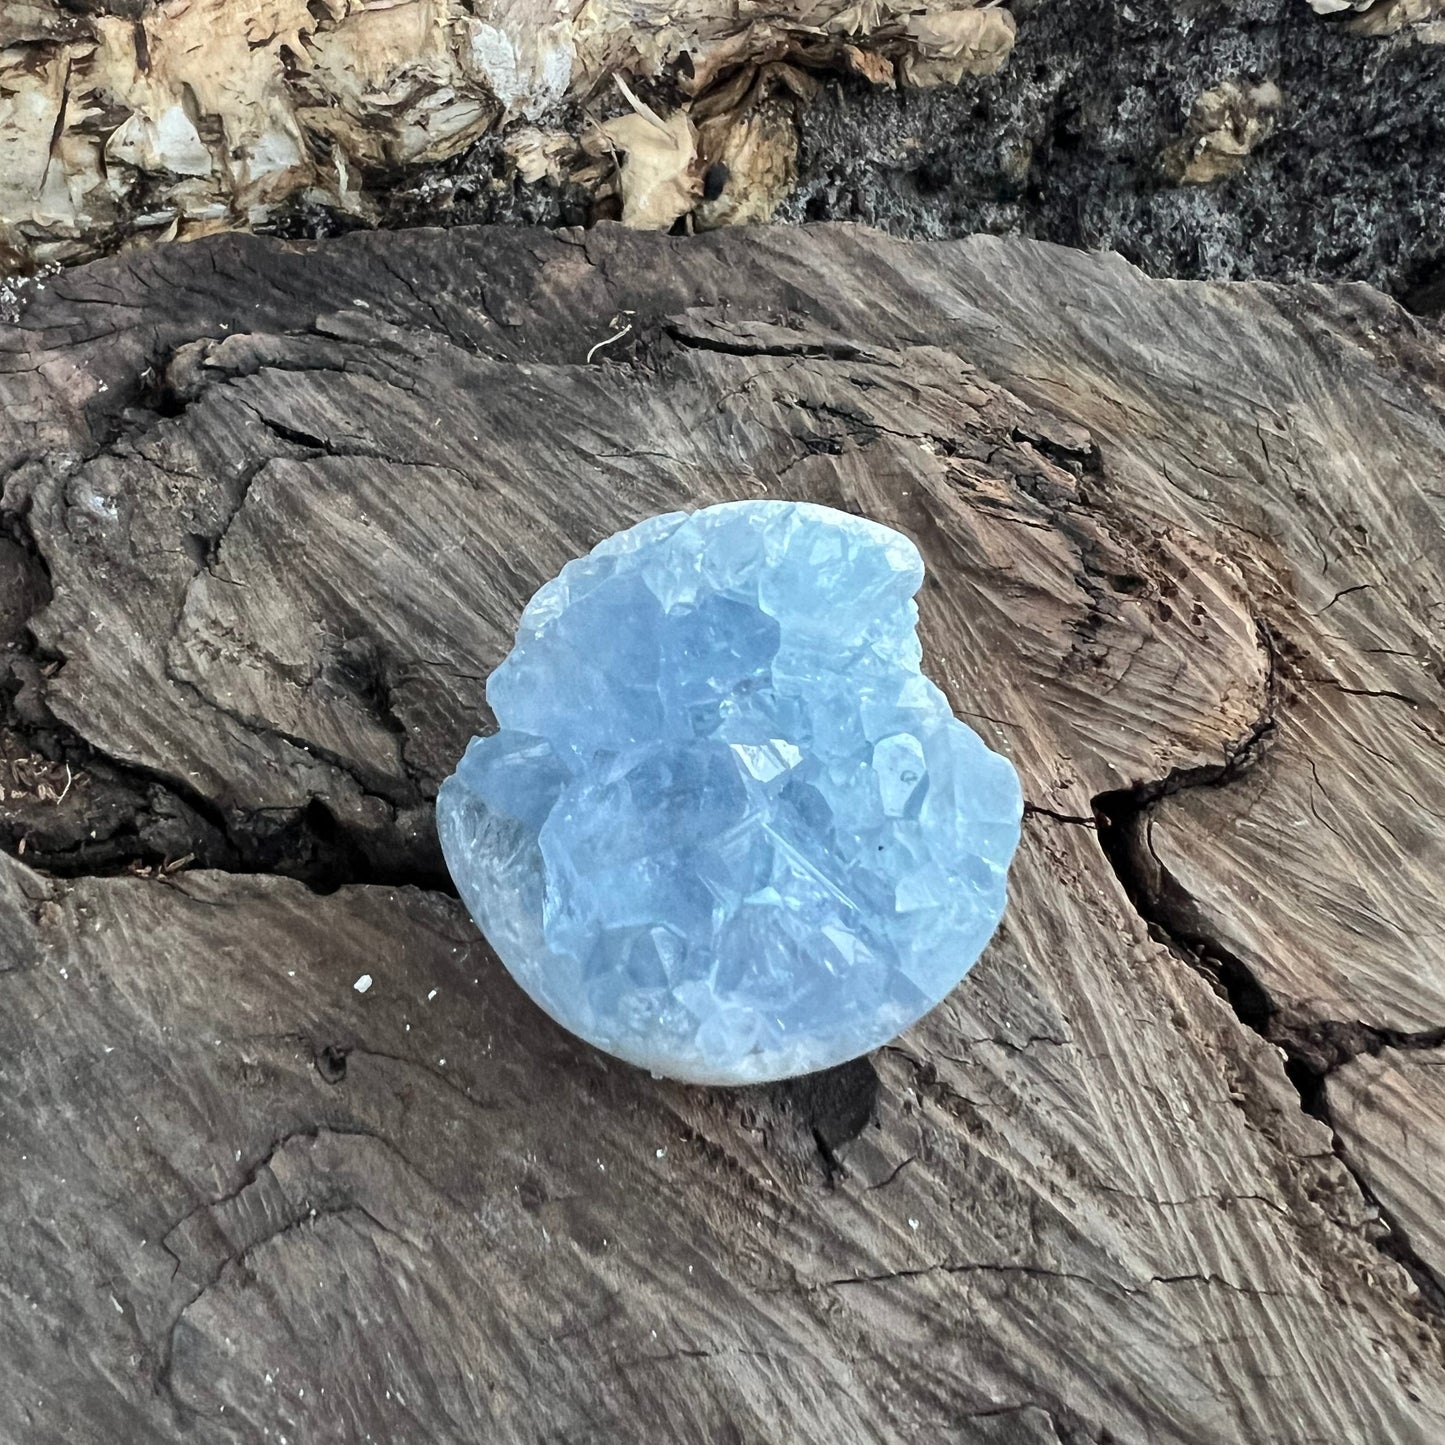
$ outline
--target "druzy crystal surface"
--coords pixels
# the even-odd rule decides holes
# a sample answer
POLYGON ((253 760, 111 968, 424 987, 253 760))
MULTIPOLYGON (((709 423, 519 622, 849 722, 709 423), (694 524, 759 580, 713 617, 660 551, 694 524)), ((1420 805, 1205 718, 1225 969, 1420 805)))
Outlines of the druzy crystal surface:
POLYGON ((452 874, 472 915, 517 981, 552 1018, 602 1049, 660 1074, 707 1084, 751 1082, 805 1073, 853 1058, 888 1040, 944 998, 978 957, 1005 909, 1007 867, 1020 835, 1021 795, 1014 769, 953 716, 942 692, 921 673, 915 594, 923 579, 922 559, 909 539, 882 525, 817 505, 755 500, 654 517, 606 540, 539 590, 523 614, 514 647, 486 685, 500 732, 474 740, 437 798, 441 841, 452 874))

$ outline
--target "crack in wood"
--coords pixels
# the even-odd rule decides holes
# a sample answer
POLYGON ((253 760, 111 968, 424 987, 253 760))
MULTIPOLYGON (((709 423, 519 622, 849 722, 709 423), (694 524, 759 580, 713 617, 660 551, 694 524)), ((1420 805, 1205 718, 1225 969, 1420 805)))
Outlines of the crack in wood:
POLYGON ((1183 920, 1175 883, 1155 856, 1151 870, 1139 867, 1139 850, 1149 851, 1149 812, 1158 800, 1189 788, 1227 786, 1253 765, 1277 728, 1272 681, 1269 704, 1236 750, 1220 766, 1177 774, 1127 790, 1101 795, 1095 802, 1100 844, 1130 901, 1155 936, 1212 984, 1243 1026, 1279 1047, 1286 1056, 1284 1071, 1296 1089, 1301 1109, 1330 1129, 1334 1155, 1387 1228, 1373 1243, 1404 1269, 1418 1288, 1421 1305, 1432 1327, 1445 1334, 1445 1294, 1373 1191, 1367 1177, 1349 1160, 1330 1116, 1323 1084, 1327 1074, 1363 1053, 1375 1054, 1385 1047, 1430 1049, 1445 1043, 1445 1027, 1410 1034, 1333 1021, 1302 1026, 1285 1021, 1252 970, 1217 938, 1194 933, 1183 920))

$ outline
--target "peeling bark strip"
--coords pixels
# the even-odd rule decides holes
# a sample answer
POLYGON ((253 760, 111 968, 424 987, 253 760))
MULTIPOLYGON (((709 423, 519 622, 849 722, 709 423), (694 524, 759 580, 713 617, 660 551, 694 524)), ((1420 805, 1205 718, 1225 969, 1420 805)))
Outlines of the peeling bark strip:
POLYGON ((1389 36, 1414 27, 1433 43, 1445 43, 1445 0, 1309 0, 1311 7, 1321 15, 1346 15, 1349 28, 1356 33, 1374 36, 1389 36))
POLYGON ((1154 283, 1119 261, 1015 241, 909 246, 843 227, 666 240, 606 225, 586 234, 464 230, 361 235, 307 248, 232 237, 126 255, 30 287, 0 343, 0 542, 3 546, 0 803, 14 856, 0 854, 0 1238, 0 1418, 28 1441, 330 1439, 1028 1442, 1419 1442, 1445 1439, 1438 1126, 1445 973, 1438 902, 1445 877, 1444 347, 1439 334, 1366 290, 1154 283), (915 536, 930 568, 920 607, 927 662, 961 714, 1020 765, 1029 813, 1005 926, 961 990, 870 1064, 763 1091, 706 1091, 652 1081, 584 1049, 525 1002, 440 883, 429 801, 482 710, 482 685, 534 587, 607 533, 660 509, 762 494, 858 508, 915 536))
MULTIPOLYGON (((709 153, 687 146, 674 168, 686 202, 666 215, 634 204, 627 220, 665 227, 701 198, 700 179, 710 164, 786 170, 797 143, 792 121, 758 156, 758 97, 742 109, 758 67, 786 61, 812 69, 852 70, 878 82, 930 87, 999 68, 1009 53, 1015 29, 1010 13, 977 0, 924 0, 920 3, 793 0, 780 6, 601 1, 580 6, 532 0, 160 0, 100 0, 77 6, 58 0, 17 0, 0 17, 0 258, 52 263, 92 255, 126 237, 185 238, 264 223, 284 201, 301 197, 365 219, 373 213, 366 173, 446 161, 498 126, 557 115, 572 101, 574 134, 556 130, 548 139, 574 151, 588 128, 576 106, 610 91, 613 78, 668 79, 672 93, 691 101, 725 81, 745 80, 709 153)), ((610 151, 646 157, 651 132, 611 137, 610 151)))

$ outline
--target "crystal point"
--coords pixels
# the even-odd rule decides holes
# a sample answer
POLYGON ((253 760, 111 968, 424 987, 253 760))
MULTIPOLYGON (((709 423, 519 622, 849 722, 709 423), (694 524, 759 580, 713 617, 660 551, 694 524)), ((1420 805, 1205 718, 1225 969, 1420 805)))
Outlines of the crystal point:
POLYGON ((600 1048, 659 1074, 701 1083, 749 1083, 809 1072, 851 1059, 887 1041, 940 1001, 974 963, 1005 910, 1007 869, 1019 837, 1022 803, 1016 772, 952 714, 943 693, 920 672, 915 594, 923 579, 922 559, 909 539, 879 524, 813 504, 753 500, 651 518, 604 541, 542 588, 524 611, 513 648, 486 686, 501 731, 473 741, 436 803, 443 851, 466 905, 511 974, 551 1017, 600 1048))

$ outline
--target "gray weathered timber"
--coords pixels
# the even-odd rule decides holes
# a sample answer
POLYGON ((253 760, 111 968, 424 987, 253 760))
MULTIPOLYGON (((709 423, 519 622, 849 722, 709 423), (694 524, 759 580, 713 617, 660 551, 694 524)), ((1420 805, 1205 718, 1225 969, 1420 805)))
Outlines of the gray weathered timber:
POLYGON ((0 475, 5 476, 5 811, 12 856, 0 860, 0 1428, 18 1441, 488 1441, 1433 1442, 1445 1436, 1437 1178, 1401 1163, 1400 1114, 1418 1110, 1445 1017, 1442 660, 1445 343, 1370 290, 1158 283, 1115 259, 996 239, 914 246, 844 227, 668 239, 603 227, 585 234, 471 230, 354 236, 307 248, 236 237, 133 254, 52 278, 0 336, 0 475), (567 558, 651 511, 762 494, 858 508, 913 535, 931 570, 920 600, 927 664, 962 714, 1020 765, 1030 809, 1004 929, 959 991, 871 1064, 764 1091, 699 1090, 649 1079, 562 1035, 512 987, 447 888, 428 814, 434 789, 485 712, 481 689, 530 593, 567 558))
POLYGON ((1438 1287, 1445 1287, 1445 1212, 1440 1205, 1445 1192, 1445 1167, 1439 1142, 1445 1130, 1445 1050, 1384 1048, 1377 1054, 1362 1054, 1330 1076, 1327 1086, 1329 1105, 1347 1161, 1370 1178, 1375 1192, 1438 1287))

